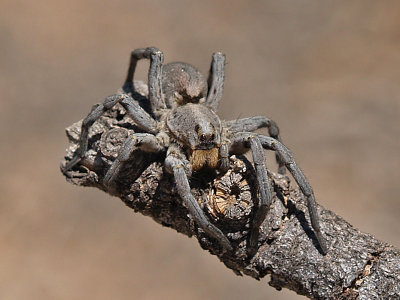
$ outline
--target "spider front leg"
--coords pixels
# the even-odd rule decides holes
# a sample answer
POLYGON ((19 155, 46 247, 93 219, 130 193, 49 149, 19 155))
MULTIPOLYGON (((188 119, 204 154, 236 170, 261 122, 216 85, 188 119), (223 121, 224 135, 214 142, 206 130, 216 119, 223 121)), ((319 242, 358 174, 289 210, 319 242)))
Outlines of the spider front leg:
MULTIPOLYGON (((272 120, 266 117, 262 116, 253 116, 255 117, 244 118, 227 122, 227 127, 228 125, 230 131, 234 133, 247 132, 252 132, 261 128, 268 128, 269 135, 273 138, 281 142, 281 138, 279 132, 280 132, 279 128, 276 123, 272 120)), ((286 171, 285 165, 280 158, 278 154, 276 154, 276 160, 278 164, 278 173, 284 175, 286 171)))
POLYGON ((271 198, 270 185, 267 173, 265 153, 260 141, 257 136, 250 136, 249 141, 256 173, 257 183, 258 188, 260 196, 259 206, 254 217, 253 222, 253 227, 250 236, 250 253, 252 253, 256 250, 259 234, 259 228, 263 222, 268 212, 269 208, 271 204, 271 198))
POLYGON ((250 148, 253 158, 255 169, 258 189, 260 197, 259 204, 252 223, 252 228, 250 233, 249 246, 249 255, 256 253, 259 234, 259 228, 265 219, 271 204, 271 196, 270 185, 267 173, 266 163, 266 159, 263 147, 260 140, 256 134, 247 134, 247 135, 235 136, 232 148, 236 148, 234 152, 239 154, 245 152, 250 148), (242 148, 241 150, 237 149, 242 148))
MULTIPOLYGON (((277 152, 283 162, 294 178, 302 192, 305 196, 307 200, 307 205, 310 216, 311 224, 323 254, 327 254, 328 250, 327 243, 322 233, 320 225, 319 216, 317 210, 317 206, 312 188, 302 171, 297 165, 290 150, 280 142, 275 139, 274 138, 262 135, 257 135, 260 142, 263 148, 277 152)), ((253 134, 244 132, 235 135, 231 146, 231 151, 234 153, 243 153, 253 134)))
POLYGON ((203 211, 194 197, 191 192, 189 183, 188 178, 185 172, 184 165, 183 161, 171 154, 166 157, 165 161, 165 165, 167 170, 174 175, 174 177, 177 189, 179 195, 183 201, 190 214, 193 218, 197 225, 203 229, 207 234, 218 240, 218 241, 224 249, 230 251, 233 249, 229 241, 222 231, 219 229, 208 220, 203 211))
POLYGON ((328 251, 328 248, 326 240, 323 235, 321 230, 319 216, 317 210, 317 205, 314 194, 312 188, 304 174, 301 170, 296 163, 292 154, 290 150, 284 145, 280 142, 272 138, 267 136, 259 135, 260 140, 262 144, 265 149, 276 151, 287 168, 290 172, 297 183, 302 192, 305 196, 307 200, 307 205, 310 216, 311 223, 320 246, 323 254, 326 255, 328 251))
POLYGON ((164 151, 165 147, 161 144, 157 137, 151 134, 143 133, 136 133, 130 135, 125 141, 122 145, 118 153, 118 155, 107 172, 103 180, 104 185, 105 185, 111 189, 113 189, 115 180, 117 178, 121 168, 130 158, 132 154, 135 150, 139 149, 145 152, 158 153, 164 151))
POLYGON ((93 124, 97 120, 107 111, 120 102, 121 104, 132 118, 138 127, 147 132, 153 133, 157 133, 157 122, 145 111, 139 105, 133 98, 125 94, 117 94, 107 97, 103 103, 95 105, 87 117, 83 121, 81 127, 81 131, 78 148, 76 154, 71 161, 69 161, 63 169, 64 172, 70 170, 80 162, 84 157, 86 153, 88 145, 88 141, 89 129, 93 124))
POLYGON ((150 67, 148 75, 148 85, 149 93, 148 97, 153 111, 155 113, 162 109, 166 108, 165 102, 163 98, 162 89, 162 75, 163 55, 162 51, 157 48, 153 47, 149 47, 147 48, 142 48, 132 51, 130 61, 127 77, 123 87, 124 92, 128 93, 132 91, 133 87, 133 83, 134 73, 136 69, 137 62, 142 59, 150 59, 150 67))
POLYGON ((229 156, 230 158, 229 151, 230 141, 228 138, 228 131, 224 128, 221 133, 221 144, 219 150, 219 168, 218 166, 219 171, 223 174, 227 172, 230 166, 230 161, 229 156))
POLYGON ((229 168, 230 164, 229 157, 229 142, 227 141, 223 141, 220 148, 219 153, 220 159, 219 157, 220 162, 219 165, 219 169, 223 174, 227 172, 229 168))
POLYGON ((222 98, 225 75, 225 55, 219 52, 213 54, 212 61, 209 73, 208 82, 209 87, 206 102, 205 100, 205 105, 212 109, 215 113, 218 109, 219 103, 222 98))

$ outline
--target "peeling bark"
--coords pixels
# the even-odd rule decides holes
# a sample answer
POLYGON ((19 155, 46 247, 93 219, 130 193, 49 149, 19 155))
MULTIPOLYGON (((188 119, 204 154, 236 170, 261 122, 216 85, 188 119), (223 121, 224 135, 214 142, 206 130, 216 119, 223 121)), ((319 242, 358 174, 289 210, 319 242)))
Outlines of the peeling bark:
MULTIPOLYGON (((319 208, 322 229, 329 245, 329 252, 325 257, 318 251, 318 243, 311 227, 305 199, 296 185, 292 184, 289 177, 269 172, 273 196, 273 200, 268 216, 260 228, 259 245, 258 250, 254 256, 248 257, 247 243, 252 217, 258 202, 252 164, 244 157, 231 157, 231 169, 223 176, 213 173, 201 173, 191 178, 192 191, 207 215, 228 237, 235 249, 231 252, 223 252, 218 242, 209 237, 194 223, 176 192, 173 178, 163 171, 163 157, 136 151, 123 169, 117 183, 117 189, 109 190, 102 182, 105 173, 115 158, 119 148, 130 132, 141 132, 121 107, 118 105, 98 120, 91 128, 89 134, 89 151, 79 166, 64 174, 69 182, 82 186, 92 186, 119 197, 127 206, 151 218, 164 226, 170 227, 190 237, 196 236, 202 248, 217 256, 224 264, 238 275, 246 274, 258 280, 271 273, 271 280, 269 284, 277 289, 288 288, 302 295, 317 299, 400 299, 400 251, 392 246, 356 229, 339 216, 321 206, 319 208)), ((71 159, 77 148, 81 124, 81 120, 67 128, 67 135, 70 143, 62 165, 71 159)), ((137 82, 135 85, 141 94, 139 101, 145 102, 145 84, 137 82)))

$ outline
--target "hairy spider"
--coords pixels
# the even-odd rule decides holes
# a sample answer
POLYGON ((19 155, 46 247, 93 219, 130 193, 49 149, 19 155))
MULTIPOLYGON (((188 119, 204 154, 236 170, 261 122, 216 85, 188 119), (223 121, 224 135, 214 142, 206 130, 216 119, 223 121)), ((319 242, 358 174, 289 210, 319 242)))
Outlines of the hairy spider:
POLYGON ((256 249, 259 235, 258 230, 265 218, 271 203, 270 183, 268 179, 264 149, 275 151, 280 173, 284 174, 286 168, 290 171, 307 200, 311 223, 323 253, 327 253, 327 246, 321 230, 313 191, 305 176, 295 162, 290 150, 281 143, 278 128, 275 122, 263 116, 252 117, 226 122, 221 121, 216 112, 222 97, 225 73, 225 55, 218 52, 213 54, 208 80, 195 68, 189 64, 177 62, 163 65, 163 54, 157 47, 135 49, 131 54, 130 63, 127 77, 121 93, 107 97, 103 103, 95 106, 82 123, 79 147, 73 158, 64 166, 64 171, 72 169, 84 158, 88 145, 88 132, 93 123, 107 110, 120 103, 137 125, 144 133, 131 133, 118 151, 118 155, 104 177, 104 185, 111 187, 115 181, 122 166, 137 148, 145 152, 165 154, 165 169, 174 176, 178 193, 196 224, 212 237, 218 240, 225 250, 232 250, 231 243, 221 230, 212 223, 208 219, 191 192, 188 178, 195 172, 205 168, 217 169, 223 173, 229 169, 229 155, 242 154, 251 150, 256 174, 257 186, 260 200, 252 222, 252 227, 249 240, 249 249, 256 249), (150 114, 133 98, 134 85, 133 78, 137 63, 140 59, 150 59, 150 67, 148 75, 148 97, 150 104, 150 114), (268 127, 270 137, 252 132, 256 129, 268 127))

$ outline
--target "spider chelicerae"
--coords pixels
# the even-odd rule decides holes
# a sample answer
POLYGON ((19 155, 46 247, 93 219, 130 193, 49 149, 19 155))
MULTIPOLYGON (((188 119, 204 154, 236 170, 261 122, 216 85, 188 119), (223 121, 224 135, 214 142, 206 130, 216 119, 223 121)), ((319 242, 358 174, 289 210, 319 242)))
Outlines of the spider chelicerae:
POLYGON ((136 124, 144 133, 131 133, 121 147, 116 158, 103 179, 106 186, 112 187, 119 175, 119 171, 135 150, 165 155, 164 168, 174 176, 178 194, 194 220, 208 235, 216 239, 226 251, 234 250, 229 240, 219 228, 210 222, 191 192, 189 181, 191 174, 205 168, 216 169, 223 173, 229 169, 229 157, 234 154, 244 154, 250 150, 252 154, 259 197, 259 203, 253 218, 249 241, 250 253, 256 249, 258 241, 258 229, 266 217, 271 201, 270 183, 268 179, 264 149, 275 151, 278 164, 278 173, 284 174, 287 168, 296 181, 306 198, 312 226, 323 254, 327 254, 327 245, 321 231, 316 203, 312 188, 301 170, 296 163, 290 150, 282 144, 279 133, 279 129, 275 122, 263 116, 250 117, 227 122, 221 121, 216 113, 222 97, 225 73, 225 55, 218 52, 213 54, 208 80, 194 67, 186 63, 178 62, 163 65, 163 54, 158 48, 151 47, 137 49, 132 52, 127 77, 121 93, 107 97, 103 103, 95 106, 82 123, 78 149, 72 159, 63 167, 65 172, 77 166, 85 156, 88 146, 88 137, 89 129, 96 120, 119 102, 136 124), (137 63, 140 59, 150 59, 150 68, 148 74, 148 98, 151 109, 150 114, 133 98, 134 84, 133 79, 137 63), (270 137, 253 132, 264 127, 268 128, 270 137))

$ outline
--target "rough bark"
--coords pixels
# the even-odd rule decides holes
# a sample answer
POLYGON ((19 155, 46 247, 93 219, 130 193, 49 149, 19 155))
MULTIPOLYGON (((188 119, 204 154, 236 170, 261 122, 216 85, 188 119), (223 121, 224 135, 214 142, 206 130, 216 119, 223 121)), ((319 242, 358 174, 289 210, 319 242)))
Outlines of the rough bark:
MULTIPOLYGON (((269 284, 277 289, 288 288, 302 295, 317 299, 400 299, 400 251, 392 246, 356 229, 338 215, 320 206, 319 210, 323 231, 329 245, 329 253, 325 256, 321 255, 315 236, 312 230, 304 197, 296 185, 291 183, 290 178, 269 172, 274 197, 268 216, 260 228, 259 247, 256 254, 250 258, 246 247, 251 220, 258 202, 252 165, 243 157, 231 157, 231 169, 223 176, 213 172, 198 174, 191 178, 192 192, 198 200, 207 215, 229 238, 234 248, 233 252, 223 252, 218 242, 207 236, 193 221, 177 195, 172 177, 163 171, 163 157, 136 151, 122 171, 117 183, 117 188, 111 190, 102 184, 102 178, 116 156, 119 148, 130 132, 140 132, 121 106, 117 106, 97 121, 90 130, 89 151, 79 167, 64 173, 68 181, 76 185, 97 187, 114 196, 118 196, 127 206, 145 215, 152 217, 155 221, 190 237, 196 237, 202 248, 217 256, 224 264, 238 275, 244 274, 259 279, 271 273, 271 280, 269 284)), ((80 130, 81 120, 66 129, 70 144, 62 164, 71 159, 77 148, 80 130)), ((139 101, 145 103, 145 84, 136 83, 136 88, 142 95, 136 95, 139 101)))

